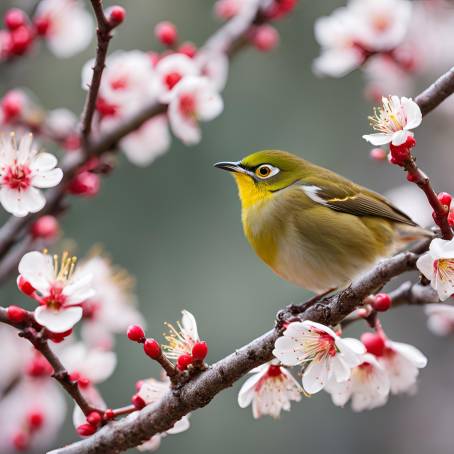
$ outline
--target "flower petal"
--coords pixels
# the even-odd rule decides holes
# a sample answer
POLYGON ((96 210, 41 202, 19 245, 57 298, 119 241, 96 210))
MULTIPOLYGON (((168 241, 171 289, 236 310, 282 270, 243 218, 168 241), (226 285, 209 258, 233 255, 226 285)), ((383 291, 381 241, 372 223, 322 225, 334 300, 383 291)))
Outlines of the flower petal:
POLYGON ((36 251, 32 251, 23 256, 18 266, 19 273, 36 289, 42 294, 46 294, 49 288, 50 284, 54 277, 54 271, 52 259, 49 255, 36 251))
POLYGON ((318 392, 323 389, 327 382, 329 378, 329 373, 328 362, 325 360, 319 361, 313 360, 306 369, 303 374, 302 383, 305 391, 310 394, 314 394, 318 392))
POLYGON ((375 146, 379 146, 387 144, 391 142, 392 138, 393 137, 389 134, 381 133, 372 133, 374 134, 363 135, 362 137, 368 142, 375 146))
POLYGON ((62 333, 73 328, 76 323, 82 318, 82 308, 78 307, 73 307, 64 309, 57 311, 49 309, 44 306, 40 306, 34 310, 34 314, 35 320, 41 325, 55 333, 62 333))

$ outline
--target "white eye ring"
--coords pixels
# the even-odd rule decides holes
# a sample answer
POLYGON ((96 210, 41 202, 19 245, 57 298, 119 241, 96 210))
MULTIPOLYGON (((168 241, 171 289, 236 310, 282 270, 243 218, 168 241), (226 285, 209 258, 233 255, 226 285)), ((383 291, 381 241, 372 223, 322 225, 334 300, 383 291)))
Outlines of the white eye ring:
POLYGON ((267 179, 272 177, 278 173, 279 173, 280 169, 269 164, 263 164, 256 168, 255 173, 256 176, 261 179, 267 179))

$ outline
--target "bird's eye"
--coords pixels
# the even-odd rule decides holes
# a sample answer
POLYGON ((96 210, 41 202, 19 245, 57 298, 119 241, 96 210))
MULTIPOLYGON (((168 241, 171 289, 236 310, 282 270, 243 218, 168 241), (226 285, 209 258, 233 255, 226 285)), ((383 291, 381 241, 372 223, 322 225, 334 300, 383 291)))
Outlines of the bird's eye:
POLYGON ((259 166, 255 171, 256 176, 262 179, 266 179, 277 174, 279 171, 279 169, 275 167, 268 164, 266 164, 259 166))

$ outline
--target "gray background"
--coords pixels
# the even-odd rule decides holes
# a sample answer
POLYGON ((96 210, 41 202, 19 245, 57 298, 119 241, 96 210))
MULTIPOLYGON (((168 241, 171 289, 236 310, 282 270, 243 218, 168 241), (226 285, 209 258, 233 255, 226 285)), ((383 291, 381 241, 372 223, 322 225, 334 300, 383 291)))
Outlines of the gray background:
MULTIPOLYGON (((190 149, 175 140, 169 153, 145 170, 131 166, 122 155, 115 173, 104 180, 100 196, 90 200, 72 200, 72 208, 62 221, 65 235, 78 243, 81 256, 94 244, 102 244, 115 260, 137 278, 137 290, 142 310, 148 321, 148 333, 159 338, 164 320, 175 321, 184 307, 196 315, 201 336, 209 342, 209 361, 217 360, 268 329, 278 308, 304 300, 309 294, 277 278, 254 255, 243 236, 240 223, 240 208, 232 178, 211 167, 215 161, 238 159, 258 149, 274 147, 290 150, 381 192, 404 183, 404 176, 397 168, 372 162, 368 157, 369 148, 360 135, 368 131, 367 116, 372 108, 363 98, 363 80, 358 72, 339 80, 314 78, 310 65, 319 50, 313 36, 314 19, 333 10, 339 1, 304 1, 290 18, 276 24, 282 36, 279 49, 271 54, 262 54, 250 49, 240 55, 232 64, 228 85, 224 93, 225 111, 218 119, 204 126, 202 143, 190 149)), ((415 344, 429 356, 429 365, 421 374, 417 395, 394 397, 384 408, 358 414, 333 406, 324 392, 302 401, 276 421, 269 419, 253 420, 250 409, 239 409, 236 400, 241 383, 222 393, 207 407, 191 416, 191 431, 166 438, 161 447, 160 453, 186 452, 199 454, 241 452, 329 453, 345 454, 368 453, 433 454, 453 452, 454 378, 450 340, 434 338, 427 330, 422 309, 400 308, 382 317, 390 338, 415 344)), ((171 19, 177 24, 181 36, 200 44, 218 25, 212 16, 211 3, 206 0, 131 0, 118 2, 127 8, 129 16, 112 41, 112 49, 149 49, 154 46, 153 25, 162 19, 171 19)), ((54 59, 45 49, 7 68, 1 67, 1 92, 15 84, 32 88, 47 109, 65 106, 80 112, 84 95, 80 87, 80 67, 93 53, 94 46, 68 61, 54 59)), ((430 115, 418 131, 417 160, 443 190, 453 190, 450 141, 452 118, 430 115)), ((135 381, 158 372, 133 344, 118 338, 119 365, 113 377, 100 388, 110 406, 124 405, 132 394, 135 381)), ((2 290, 2 302, 24 303, 12 284, 2 290)), ((77 439, 68 420, 55 446, 77 439)), ((351 334, 360 334, 359 327, 354 327, 351 334)))

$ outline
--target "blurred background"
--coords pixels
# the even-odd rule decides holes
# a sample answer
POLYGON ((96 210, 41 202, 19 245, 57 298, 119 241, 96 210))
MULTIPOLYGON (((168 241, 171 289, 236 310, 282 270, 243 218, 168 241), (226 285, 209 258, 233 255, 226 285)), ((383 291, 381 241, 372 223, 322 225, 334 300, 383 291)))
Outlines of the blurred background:
MULTIPOLYGON (((286 304, 302 302, 310 294, 279 279, 254 255, 243 235, 240 220, 240 207, 232 177, 211 167, 219 160, 236 160, 260 148, 278 148, 291 151, 382 193, 407 183, 399 168, 369 159, 369 147, 360 136, 369 131, 367 118, 372 105, 364 99, 364 81, 359 71, 341 79, 316 79, 310 65, 320 51, 312 29, 316 18, 330 13, 341 1, 301 2, 292 15, 276 24, 281 38, 279 47, 272 53, 262 54, 251 48, 241 53, 232 63, 227 87, 223 93, 226 108, 221 116, 203 127, 203 141, 190 149, 175 139, 169 152, 147 168, 135 168, 120 154, 118 169, 104 180, 99 196, 88 200, 72 198, 72 207, 62 221, 65 238, 77 242, 77 252, 81 257, 94 245, 101 244, 114 260, 136 278, 140 307, 147 320, 147 334, 160 339, 164 321, 179 320, 182 308, 191 311, 198 320, 200 336, 209 343, 209 362, 214 362, 271 328, 275 313, 286 304)), ((191 416, 191 430, 165 439, 159 451, 163 454, 178 452, 204 453, 257 452, 269 454, 279 451, 323 453, 335 450, 336 454, 371 453, 445 453, 453 451, 454 383, 453 347, 449 339, 437 338, 428 332, 422 308, 403 307, 383 316, 384 327, 391 339, 414 344, 429 357, 428 367, 421 372, 418 392, 413 396, 392 397, 386 407, 357 414, 334 406, 325 392, 303 400, 278 420, 253 420, 250 408, 240 410, 236 401, 241 382, 217 396, 209 406, 191 416)), ((126 23, 117 30, 110 49, 149 49, 155 46, 153 26, 166 18, 176 23, 181 37, 201 44, 220 24, 213 18, 212 3, 205 0, 119 0, 128 12, 126 23)), ((65 107, 80 113, 85 95, 80 86, 80 67, 94 55, 94 42, 89 49, 69 60, 58 60, 45 49, 12 65, 1 65, 0 93, 16 86, 28 87, 37 95, 46 109, 65 107)), ((452 171, 453 115, 432 113, 417 132, 418 142, 416 153, 419 165, 432 177, 436 189, 453 192, 452 171)), ((110 407, 128 404, 136 380, 159 374, 136 346, 119 336, 117 346, 119 362, 113 377, 100 388, 110 407)), ((2 288, 2 304, 27 304, 12 283, 2 288)), ((54 447, 77 440, 69 416, 54 447)), ((0 10, 21 5, 21 1, 3 1, 0 10)), ((353 326, 347 334, 358 335, 365 326, 353 326)), ((408 210, 418 202, 408 199, 408 210)))

